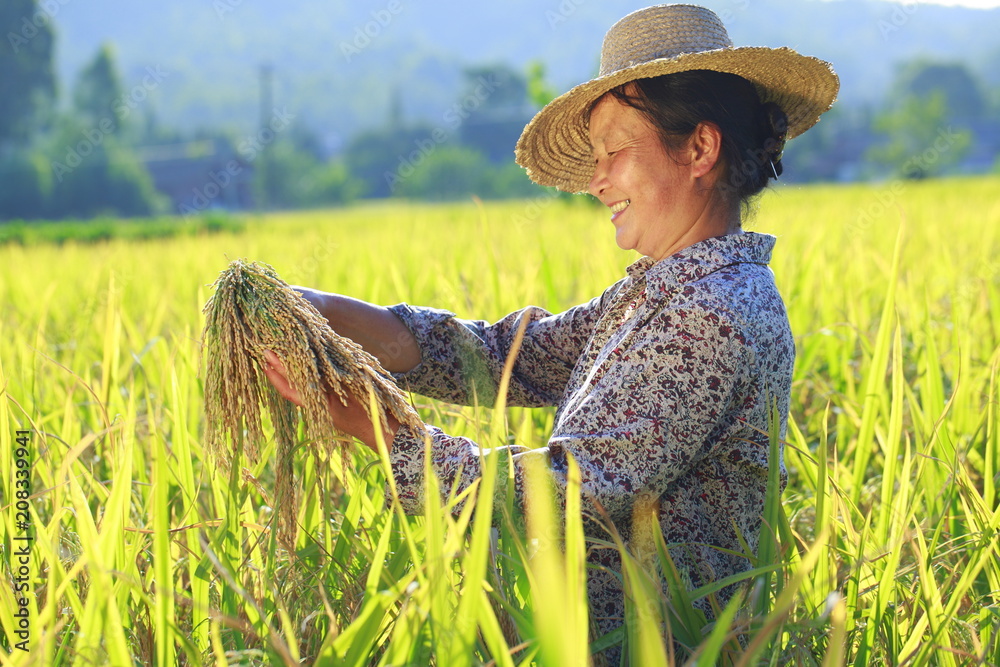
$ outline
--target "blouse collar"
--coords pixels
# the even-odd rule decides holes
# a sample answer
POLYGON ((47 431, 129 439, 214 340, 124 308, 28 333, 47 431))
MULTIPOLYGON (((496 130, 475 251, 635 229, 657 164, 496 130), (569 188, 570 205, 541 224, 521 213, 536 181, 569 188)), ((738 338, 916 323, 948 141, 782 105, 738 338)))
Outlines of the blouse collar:
POLYGON ((741 232, 707 239, 693 244, 659 261, 649 257, 643 257, 627 267, 626 271, 634 281, 645 276, 648 285, 654 285, 665 291, 677 286, 699 279, 726 266, 741 263, 768 264, 777 239, 773 235, 754 232, 741 232))

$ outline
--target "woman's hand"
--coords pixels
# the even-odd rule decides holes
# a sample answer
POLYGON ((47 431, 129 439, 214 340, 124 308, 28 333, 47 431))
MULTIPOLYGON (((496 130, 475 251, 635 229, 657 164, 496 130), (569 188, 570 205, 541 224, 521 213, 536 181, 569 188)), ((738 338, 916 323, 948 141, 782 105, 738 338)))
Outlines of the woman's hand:
MULTIPOLYGON (((339 430, 356 438, 374 451, 378 451, 373 423, 364 405, 353 396, 348 395, 346 406, 335 392, 326 391, 327 405, 334 423, 339 430)), ((281 361, 273 351, 266 350, 264 373, 281 396, 297 405, 302 403, 300 395, 287 379, 287 373, 281 361)), ((382 431, 387 450, 391 450, 392 442, 400 423, 391 415, 387 415, 388 427, 382 431)))

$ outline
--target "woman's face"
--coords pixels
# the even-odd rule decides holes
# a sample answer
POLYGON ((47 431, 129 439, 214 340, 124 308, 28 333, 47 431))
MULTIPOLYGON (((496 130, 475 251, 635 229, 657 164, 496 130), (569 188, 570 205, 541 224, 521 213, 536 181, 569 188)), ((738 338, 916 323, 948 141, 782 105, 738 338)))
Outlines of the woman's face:
POLYGON ((612 210, 611 220, 616 229, 616 243, 623 249, 632 249, 659 260, 699 240, 726 233, 728 222, 719 225, 696 171, 693 167, 697 153, 690 140, 671 156, 655 129, 638 110, 621 102, 612 95, 606 93, 593 108, 589 122, 590 139, 595 159, 595 172, 587 190, 612 210))

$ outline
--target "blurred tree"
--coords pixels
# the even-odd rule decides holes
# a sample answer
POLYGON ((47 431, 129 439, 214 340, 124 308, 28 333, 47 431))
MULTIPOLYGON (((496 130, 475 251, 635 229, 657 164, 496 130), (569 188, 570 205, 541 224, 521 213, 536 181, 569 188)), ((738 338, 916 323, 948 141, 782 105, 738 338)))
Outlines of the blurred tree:
POLYGON ((527 88, 528 96, 532 104, 539 109, 545 106, 557 96, 555 89, 545 80, 545 67, 543 62, 539 61, 531 61, 527 67, 527 88))
POLYGON ((123 99, 121 79, 115 65, 111 45, 103 44, 80 73, 73 91, 73 111, 59 119, 45 141, 49 183, 42 183, 38 189, 47 200, 43 214, 52 217, 89 217, 107 214, 125 216, 144 216, 159 212, 166 206, 163 198, 156 192, 148 171, 129 147, 119 131, 124 115, 114 109, 123 99))
POLYGON ((460 97, 445 116, 446 121, 454 123, 458 128, 461 143, 481 152, 493 163, 508 163, 512 161, 515 144, 524 126, 534 113, 528 97, 528 82, 524 75, 504 64, 499 65, 470 67, 464 70, 465 83, 460 97))
POLYGON ((431 154, 409 174, 398 182, 395 194, 402 197, 430 200, 451 200, 464 199, 474 195, 487 199, 516 198, 539 196, 543 190, 529 180, 523 170, 512 161, 503 165, 493 164, 480 152, 467 146, 442 146, 431 154))
POLYGON ((121 119, 116 119, 113 108, 114 102, 122 97, 122 83, 114 62, 114 54, 110 44, 105 43, 101 45, 91 62, 81 71, 74 89, 74 106, 84 121, 90 124, 97 123, 106 118, 113 120, 116 128, 121 119))
POLYGON ((131 150, 122 146, 116 137, 97 126, 84 125, 81 119, 66 118, 52 138, 49 151, 52 179, 52 196, 47 215, 58 217, 88 217, 107 214, 126 216, 143 216, 158 212, 165 204, 155 190, 148 171, 131 150))
POLYGON ((950 115, 950 121, 954 123, 967 124, 982 118, 987 112, 988 104, 977 80, 963 63, 942 63, 923 60, 917 60, 906 64, 898 72, 894 88, 896 98, 902 100, 912 97, 927 98, 936 93, 941 93, 950 115))
POLYGON ((883 165, 905 178, 924 178, 941 174, 960 161, 971 144, 971 131, 954 126, 944 93, 937 91, 926 97, 908 96, 893 108, 875 118, 874 129, 888 137, 887 143, 869 148, 867 155, 873 162, 883 165))
POLYGON ((301 194, 299 205, 306 206, 342 205, 357 199, 363 191, 364 185, 350 174, 345 164, 341 160, 316 166, 308 173, 304 175, 300 182, 301 194))
POLYGON ((295 208, 345 204, 357 198, 363 190, 363 185, 351 175, 343 163, 322 163, 313 152, 307 135, 299 135, 297 142, 293 136, 290 140, 277 141, 270 149, 269 160, 272 167, 270 190, 272 196, 271 203, 274 208, 295 208))
POLYGON ((523 168, 512 161, 503 165, 491 165, 486 175, 489 187, 484 189, 481 196, 485 198, 518 198, 539 197, 549 189, 552 196, 558 196, 565 195, 565 198, 572 199, 574 195, 551 189, 544 188, 536 184, 529 179, 523 168))
POLYGON ((436 200, 451 200, 467 198, 471 195, 482 195, 490 187, 487 175, 490 165, 482 154, 467 147, 453 146, 441 146, 431 153, 409 173, 399 181, 394 194, 408 198, 436 200))
POLYGON ((388 125, 391 129, 404 126, 404 113, 402 99, 402 95, 398 85, 395 85, 391 92, 388 125))
POLYGON ((50 167, 41 154, 21 149, 17 150, 0 151, 0 209, 0 219, 35 219, 45 216, 52 189, 52 181, 50 167))
POLYGON ((898 70, 885 109, 874 118, 873 129, 885 139, 881 144, 873 142, 865 154, 869 160, 905 178, 925 178, 946 173, 960 163, 969 152, 973 131, 979 129, 979 120, 987 115, 987 102, 975 78, 964 64, 935 62, 919 59, 902 65, 898 70))
MULTIPOLYGON (((530 61, 526 71, 527 91, 530 102, 535 108, 540 109, 557 97, 558 93, 554 87, 545 80, 546 72, 544 63, 540 61, 530 61)), ((550 194, 565 201, 572 201, 577 199, 576 195, 551 188, 549 188, 550 194)), ((524 171, 518 168, 524 180, 530 182, 524 171)), ((594 203, 601 206, 600 201, 595 198, 590 199, 594 203)))
POLYGON ((483 65, 466 67, 463 71, 464 81, 460 102, 464 102, 468 96, 476 100, 475 110, 486 113, 495 112, 508 113, 512 110, 522 112, 528 99, 528 82, 522 74, 508 65, 502 63, 494 65, 483 65))
POLYGON ((54 35, 50 16, 40 8, 37 0, 3 0, 0 4, 0 28, 5 37, 0 48, 0 151, 6 145, 24 146, 28 144, 53 107, 56 91, 56 77, 53 66, 54 35))
POLYGON ((513 151, 518 137, 533 113, 528 77, 505 65, 467 67, 463 72, 464 82, 459 96, 440 116, 440 123, 434 126, 426 122, 405 124, 397 95, 390 109, 388 126, 358 134, 349 143, 344 153, 344 165, 353 178, 364 184, 363 196, 372 197, 402 196, 425 199, 455 199, 474 194, 486 198, 534 196, 540 191, 513 161, 513 151))
POLYGON ((344 152, 344 160, 348 170, 365 187, 362 196, 378 198, 392 196, 394 180, 407 174, 410 170, 419 165, 427 155, 437 149, 439 144, 450 139, 450 134, 443 128, 433 128, 427 124, 417 124, 406 127, 390 127, 362 132, 351 139, 344 152))
POLYGON ((875 129, 872 110, 866 107, 853 108, 836 105, 823 115, 817 125, 804 134, 787 143, 782 160, 784 167, 780 180, 784 182, 834 181, 857 180, 865 175, 861 171, 867 167, 865 152, 882 138, 875 129))

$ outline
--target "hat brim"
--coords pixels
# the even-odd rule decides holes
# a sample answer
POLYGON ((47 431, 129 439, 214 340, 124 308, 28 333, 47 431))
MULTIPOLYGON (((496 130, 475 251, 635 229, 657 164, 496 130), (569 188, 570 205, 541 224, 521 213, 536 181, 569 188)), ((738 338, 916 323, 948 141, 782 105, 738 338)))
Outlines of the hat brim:
POLYGON ((750 81, 756 86, 762 102, 775 102, 788 116, 788 139, 798 136, 817 123, 821 114, 831 108, 839 89, 839 79, 828 62, 799 54, 790 48, 736 47, 680 55, 676 57, 652 60, 619 70, 579 85, 551 101, 527 124, 515 147, 515 160, 534 182, 573 193, 586 191, 593 174, 594 166, 586 115, 592 104, 608 91, 634 80, 693 70, 710 70, 738 75, 750 81))

